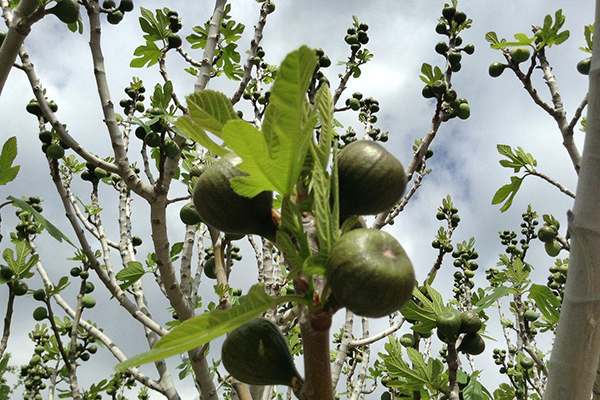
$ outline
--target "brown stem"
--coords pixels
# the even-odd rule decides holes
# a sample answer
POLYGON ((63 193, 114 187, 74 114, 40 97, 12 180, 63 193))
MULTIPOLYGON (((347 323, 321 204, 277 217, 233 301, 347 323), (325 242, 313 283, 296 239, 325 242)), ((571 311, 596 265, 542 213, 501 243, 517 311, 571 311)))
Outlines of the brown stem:
POLYGON ((303 317, 301 317, 300 326, 304 350, 305 381, 300 393, 296 395, 302 400, 333 400, 334 396, 331 375, 331 366, 329 345, 330 339, 329 332, 329 328, 322 330, 316 330, 312 325, 313 317, 303 305, 303 317))
POLYGON ((0 360, 1 360, 6 349, 8 341, 10 334, 10 328, 13 311, 13 307, 15 295, 12 289, 12 285, 8 285, 9 289, 9 294, 8 298, 6 314, 4 320, 4 324, 3 335, 0 344, 0 360))

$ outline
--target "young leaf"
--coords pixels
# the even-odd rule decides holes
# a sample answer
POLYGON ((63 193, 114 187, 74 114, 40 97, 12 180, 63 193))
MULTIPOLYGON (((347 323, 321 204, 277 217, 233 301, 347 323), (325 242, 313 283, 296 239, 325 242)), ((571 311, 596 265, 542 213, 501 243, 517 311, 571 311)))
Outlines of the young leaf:
POLYGON ((480 382, 473 378, 471 378, 468 383, 466 387, 464 388, 462 393, 465 400, 487 400, 491 398, 484 392, 485 388, 481 384, 480 382))
POLYGON ((436 321, 438 316, 444 312, 445 308, 441 294, 428 285, 426 285, 427 290, 431 300, 427 297, 416 287, 413 289, 413 296, 417 297, 417 299, 421 301, 422 305, 418 305, 413 299, 406 305, 400 311, 405 318, 419 321, 417 324, 413 325, 412 329, 420 333, 427 333, 436 327, 436 321))
POLYGON ((145 66, 149 67, 157 63, 161 55, 161 51, 155 43, 151 41, 147 41, 145 45, 139 45, 134 51, 134 55, 138 57, 133 59, 130 63, 130 67, 135 68, 141 68, 145 66))
POLYGON ((446 386, 447 379, 443 373, 443 364, 438 360, 430 358, 427 364, 422 355, 417 350, 410 348, 406 349, 409 358, 413 365, 408 364, 402 357, 402 348, 397 340, 390 337, 390 342, 385 345, 388 354, 379 353, 383 360, 386 368, 391 377, 398 379, 398 382, 392 382, 389 386, 395 386, 408 391, 423 391, 427 388, 433 391, 438 391, 446 386))
POLYGON ((294 295, 282 296, 274 298, 265 293, 263 285, 254 285, 250 289, 245 299, 240 305, 223 310, 217 310, 199 315, 183 322, 157 342, 152 350, 135 356, 115 366, 116 371, 124 371, 130 367, 136 366, 159 360, 191 350, 227 333, 260 315, 267 310, 279 304, 292 301, 305 301, 302 297, 294 295))
POLYGON ((499 41, 496 33, 492 31, 489 31, 485 36, 486 41, 490 42, 493 45, 499 43, 499 41))
POLYGON ((522 182, 523 178, 512 176, 511 179, 511 183, 503 186, 496 192, 492 200, 492 204, 495 205, 505 201, 503 205, 500 209, 501 212, 504 212, 509 209, 512 204, 514 197, 518 191, 522 182))
POLYGON ((325 176, 325 168, 318 159, 314 146, 311 145, 311 152, 315 161, 313 165, 312 176, 312 191, 314 196, 313 211, 314 213, 320 252, 327 255, 332 244, 330 241, 332 229, 338 231, 338 226, 331 226, 328 184, 327 178, 325 176))
POLYGON ((491 306, 499 299, 507 295, 510 289, 508 287, 500 285, 494 288, 492 292, 488 295, 482 298, 476 303, 474 304, 476 308, 472 310, 476 313, 478 313, 487 308, 491 306))
POLYGON ((17 139, 13 136, 6 141, 3 146, 2 151, 0 154, 0 185, 4 185, 10 182, 15 179, 19 171, 20 166, 11 166, 17 154, 17 139))
POLYGON ((186 133, 189 137, 216 154, 222 156, 228 151, 209 138, 205 131, 209 131, 219 138, 222 138, 224 125, 229 121, 239 119, 228 98, 223 93, 207 90, 186 96, 188 109, 190 115, 180 117, 176 122, 176 126, 186 133))
POLYGON ((129 266, 123 269, 116 274, 115 278, 123 283, 119 285, 122 290, 124 290, 131 286, 140 279, 141 279, 146 272, 140 262, 132 261, 127 264, 129 266))
POLYGON ((27 275, 29 271, 37 262, 40 257, 36 254, 31 256, 28 261, 27 257, 31 254, 32 250, 28 243, 24 241, 20 241, 16 243, 15 249, 16 251, 16 256, 12 249, 8 248, 3 251, 3 258, 7 264, 17 276, 23 276, 27 275))
POLYGON ((277 190, 283 197, 291 195, 299 177, 308 148, 309 141, 317 117, 313 109, 308 107, 306 93, 316 62, 316 54, 305 45, 293 52, 286 57, 282 64, 272 88, 270 101, 265 114, 262 133, 252 126, 236 121, 231 121, 226 124, 223 134, 225 145, 239 155, 244 160, 238 167, 252 176, 236 178, 232 180, 232 188, 239 194, 251 197, 265 190, 277 190))
POLYGON ((278 230, 276 234, 276 244, 277 248, 281 250, 285 256, 285 260, 292 266, 291 270, 288 274, 288 280, 294 277, 302 270, 304 263, 305 259, 301 257, 292 240, 288 234, 278 230))
POLYGON ((534 284, 530 286, 529 299, 533 300, 545 319, 552 324, 558 324, 560 313, 559 311, 560 307, 560 301, 547 286, 534 284))
POLYGON ((333 133, 332 121, 333 117, 333 104, 331 94, 328 85, 321 85, 315 97, 315 106, 318 112, 321 125, 319 140, 316 150, 318 155, 317 157, 320 161, 323 168, 327 167, 331 150, 331 146, 333 133))

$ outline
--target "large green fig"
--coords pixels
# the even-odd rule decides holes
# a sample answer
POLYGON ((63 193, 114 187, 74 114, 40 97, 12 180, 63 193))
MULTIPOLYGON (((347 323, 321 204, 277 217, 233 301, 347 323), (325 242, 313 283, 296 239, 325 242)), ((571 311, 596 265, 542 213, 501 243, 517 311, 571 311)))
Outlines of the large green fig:
POLYGON ((482 353, 485 349, 485 343, 482 337, 476 333, 467 333, 463 338, 459 347, 458 346, 458 350, 467 354, 473 355, 477 355, 482 353))
POLYGON ((274 323, 265 318, 256 318, 230 332, 224 342, 222 348, 222 361, 225 368, 234 378, 244 383, 256 385, 284 385, 296 388, 302 379, 295 367, 287 342, 280 330, 274 323))
POLYGON ((461 330, 461 322, 460 313, 453 309, 451 310, 445 311, 437 317, 436 322, 438 336, 442 337, 450 343, 455 342, 459 335, 461 330))
POLYGON ((77 1, 73 0, 57 0, 57 4, 52 8, 47 10, 47 12, 55 15, 58 19, 67 24, 72 24, 77 22, 79 18, 79 5, 77 1))
POLYGON ((398 310, 410 300, 414 286, 415 278, 413 267, 408 257, 399 243, 390 234, 374 229, 355 229, 342 236, 331 249, 326 267, 326 277, 334 298, 342 305, 357 315, 376 318, 388 315, 398 310))
POLYGON ((481 329, 482 325, 482 321, 476 313, 472 311, 464 311, 460 316, 461 323, 461 327, 460 332, 463 333, 477 333, 481 329))
POLYGON ((391 154, 380 145, 373 141, 359 140, 348 145, 340 152, 338 162, 339 184, 340 212, 342 217, 353 215, 374 215, 388 210, 400 200, 405 191, 407 180, 407 176, 401 163, 391 154))
POLYGON ((237 194, 231 187, 230 179, 248 175, 236 167, 243 159, 232 153, 228 153, 204 172, 198 179, 193 191, 193 203, 201 219, 208 225, 225 232, 236 234, 257 234, 274 241, 277 228, 273 220, 272 211, 273 194, 269 191, 262 192, 253 198, 248 198, 237 194))

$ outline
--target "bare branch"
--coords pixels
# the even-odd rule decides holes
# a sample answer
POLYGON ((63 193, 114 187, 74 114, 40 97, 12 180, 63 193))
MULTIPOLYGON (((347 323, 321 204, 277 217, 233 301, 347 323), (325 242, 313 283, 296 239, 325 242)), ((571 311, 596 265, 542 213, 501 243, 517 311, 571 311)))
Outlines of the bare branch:
POLYGON ((401 328, 405 321, 406 320, 402 317, 392 325, 384 330, 372 336, 359 339, 355 339, 348 342, 348 347, 355 347, 367 345, 374 343, 384 338, 397 331, 401 328))
POLYGON ((263 32, 270 4, 270 0, 266 0, 261 6, 259 18, 257 25, 255 27, 254 36, 250 43, 250 47, 247 59, 244 65, 244 74, 238 88, 231 99, 232 106, 234 105, 239 101, 251 79, 251 74, 253 66, 253 60, 257 53, 258 47, 263 37, 263 32))

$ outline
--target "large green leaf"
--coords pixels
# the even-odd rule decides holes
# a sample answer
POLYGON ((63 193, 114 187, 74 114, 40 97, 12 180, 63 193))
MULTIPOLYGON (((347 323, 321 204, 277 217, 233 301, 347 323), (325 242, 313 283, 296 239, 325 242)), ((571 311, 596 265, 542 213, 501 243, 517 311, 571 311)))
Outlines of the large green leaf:
POLYGON ((338 226, 331 226, 329 192, 328 188, 329 183, 325 175, 325 168, 321 163, 314 147, 311 144, 311 150, 314 160, 311 187, 314 198, 313 209, 314 213, 320 252, 327 255, 332 244, 330 240, 332 236, 331 229, 339 230, 338 226))
POLYGON ((30 277, 29 270, 38 262, 39 257, 36 253, 30 257, 29 256, 32 252, 32 250, 28 243, 24 241, 17 242, 15 247, 16 253, 11 248, 6 248, 3 253, 3 258, 6 262, 8 266, 14 273, 16 275, 20 277, 30 277))
POLYGON ((412 364, 407 363, 402 356, 402 348, 397 339, 390 337, 388 342, 385 346, 387 354, 379 353, 380 356, 384 362, 385 366, 391 377, 398 379, 389 385, 400 388, 404 391, 421 391, 427 394, 426 388, 436 393, 446 386, 447 378, 443 373, 443 364, 438 360, 432 358, 425 362, 423 355, 413 348, 406 348, 407 354, 412 364))
POLYGON ((183 322, 169 333, 159 340, 152 350, 135 356, 115 366, 116 370, 123 371, 128 368, 156 361, 191 350, 229 332, 263 313, 270 308, 282 303, 293 301, 304 301, 303 297, 292 295, 273 298, 266 293, 262 285, 254 285, 250 289, 244 301, 238 305, 225 310, 217 310, 199 315, 183 322))
POLYGON ((560 307, 560 301, 552 292, 549 287, 536 284, 532 284, 529 293, 529 299, 533 300, 545 319, 552 324, 558 324, 560 313, 559 311, 560 307))
POLYGON ((412 329, 420 333, 427 333, 436 327, 436 321, 438 316, 443 313, 446 309, 444 305, 442 296, 431 287, 427 285, 427 290, 431 300, 426 296, 416 287, 413 289, 413 296, 417 298, 421 303, 419 306, 413 299, 399 311, 407 319, 420 321, 417 324, 413 325, 412 329))
POLYGON ((493 292, 486 296, 482 298, 475 304, 476 308, 473 311, 476 313, 478 313, 494 304, 498 300, 508 294, 510 289, 505 286, 498 286, 493 289, 493 292))
POLYGON ((333 111, 334 107, 330 91, 328 85, 321 85, 315 97, 315 106, 318 112, 320 123, 320 135, 316 151, 318 155, 317 157, 320 161, 322 166, 326 168, 329 161, 329 157, 331 152, 331 148, 333 133, 333 111))
POLYGON ((226 146, 239 155, 244 161, 237 166, 251 176, 232 179, 232 188, 239 194, 251 197, 265 190, 275 190, 283 196, 290 196, 299 177, 308 148, 309 140, 317 120, 316 112, 308 105, 306 93, 317 61, 315 52, 303 45, 300 49, 289 54, 282 63, 272 88, 269 104, 265 113, 262 133, 252 126, 236 121, 231 121, 226 124, 223 136, 226 146))
POLYGON ((224 94, 209 90, 200 92, 187 96, 187 105, 190 115, 180 117, 175 125, 185 132, 189 137, 216 154, 222 156, 227 153, 227 150, 217 144, 204 132, 207 131, 222 139, 223 128, 226 123, 231 120, 238 120, 239 118, 232 106, 230 101, 224 94))
POLYGON ((521 185, 524 178, 513 176, 511 176, 511 183, 507 184, 498 189, 494 196, 492 200, 492 204, 495 205, 504 202, 504 203, 500 209, 501 213, 507 211, 511 206, 515 196, 520 188, 521 185))
POLYGON ((63 233, 27 203, 24 200, 18 199, 12 196, 8 196, 7 199, 14 203, 19 207, 24 210, 29 211, 33 216, 37 222, 48 231, 48 233, 58 241, 62 242, 63 239, 74 247, 76 247, 63 233))
POLYGON ((16 137, 10 137, 5 143, 0 154, 0 185, 4 185, 10 182, 15 179, 19 171, 20 166, 11 166, 17 154, 17 141, 16 137))
POLYGON ((146 272, 143 267, 141 263, 136 261, 132 261, 127 264, 129 266, 123 269, 116 274, 115 278, 123 283, 119 285, 122 290, 124 290, 131 286, 140 279, 141 279, 146 272))
POLYGON ((130 67, 135 68, 141 68, 145 66, 149 67, 157 63, 161 55, 161 51, 155 43, 151 41, 147 41, 145 45, 141 45, 137 47, 134 51, 135 58, 130 62, 130 67))

